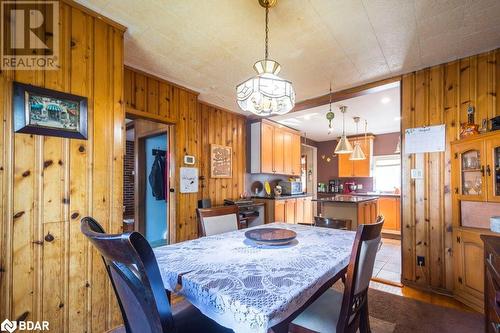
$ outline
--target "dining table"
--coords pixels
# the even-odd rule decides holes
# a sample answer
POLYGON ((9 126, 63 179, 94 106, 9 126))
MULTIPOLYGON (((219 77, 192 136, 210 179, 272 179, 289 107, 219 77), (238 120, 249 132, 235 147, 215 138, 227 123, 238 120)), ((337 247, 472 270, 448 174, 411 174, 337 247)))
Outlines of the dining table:
POLYGON ((225 327, 229 328, 238 333, 288 332, 288 325, 301 312, 346 273, 356 232, 303 225, 276 222, 253 228, 284 228, 296 232, 296 239, 285 245, 268 245, 257 243, 245 237, 245 232, 250 229, 239 230, 154 248, 155 254, 165 288, 170 291, 184 297, 205 315, 225 327))

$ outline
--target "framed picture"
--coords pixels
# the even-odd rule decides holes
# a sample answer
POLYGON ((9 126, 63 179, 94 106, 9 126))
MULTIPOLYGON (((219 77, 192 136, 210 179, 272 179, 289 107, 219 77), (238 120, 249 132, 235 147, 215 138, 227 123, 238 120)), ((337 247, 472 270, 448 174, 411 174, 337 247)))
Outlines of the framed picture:
POLYGON ((228 146, 224 146, 213 144, 211 144, 211 154, 210 158, 211 164, 211 178, 232 178, 232 147, 228 146))
POLYGON ((69 138, 83 139, 87 139, 87 98, 80 96, 15 82, 13 84, 13 107, 14 131, 18 133, 27 133, 39 135, 54 136, 69 138))

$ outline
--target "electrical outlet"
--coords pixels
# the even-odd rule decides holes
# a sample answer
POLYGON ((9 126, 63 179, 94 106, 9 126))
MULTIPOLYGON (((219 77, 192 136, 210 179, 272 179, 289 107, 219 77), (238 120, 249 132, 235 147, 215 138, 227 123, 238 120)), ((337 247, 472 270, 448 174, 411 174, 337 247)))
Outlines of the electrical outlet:
POLYGON ((423 256, 417 256, 417 266, 425 266, 425 257, 423 256))

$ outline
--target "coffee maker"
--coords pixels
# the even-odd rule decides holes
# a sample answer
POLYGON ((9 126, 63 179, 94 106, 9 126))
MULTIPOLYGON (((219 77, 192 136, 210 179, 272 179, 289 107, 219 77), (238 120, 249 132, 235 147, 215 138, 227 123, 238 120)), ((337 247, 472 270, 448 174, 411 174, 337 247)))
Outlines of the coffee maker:
POLYGON ((357 188, 356 183, 353 181, 348 181, 344 182, 343 190, 343 194, 351 194, 355 193, 355 192, 357 188))

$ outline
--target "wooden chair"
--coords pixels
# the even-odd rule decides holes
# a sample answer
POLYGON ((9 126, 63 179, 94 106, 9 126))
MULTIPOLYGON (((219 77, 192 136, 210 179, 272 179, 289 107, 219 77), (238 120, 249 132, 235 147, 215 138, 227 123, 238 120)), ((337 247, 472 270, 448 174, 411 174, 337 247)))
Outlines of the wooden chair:
POLYGON ((178 333, 213 332, 229 333, 233 331, 219 325, 203 315, 193 306, 185 301, 181 310, 173 313, 163 284, 157 262, 151 247, 145 238, 139 232, 129 232, 121 234, 106 234, 98 222, 88 216, 81 220, 81 230, 103 257, 104 263, 117 298, 124 322, 124 327, 119 327, 113 331, 117 332, 138 333, 167 333, 174 332, 178 333))
POLYGON ((321 227, 346 230, 351 230, 352 220, 348 219, 337 219, 318 216, 314 216, 314 226, 321 227))
POLYGON ((384 220, 380 215, 374 224, 359 225, 357 231, 347 271, 347 277, 343 294, 331 288, 329 289, 297 317, 290 326, 290 333, 322 332, 335 333, 354 333, 359 329, 361 333, 370 332, 367 295, 376 255, 381 237, 381 231, 384 220))
POLYGON ((199 234, 202 236, 209 236, 237 230, 239 229, 240 222, 239 217, 239 208, 235 205, 229 205, 227 206, 223 206, 208 208, 197 208, 197 213, 199 224, 199 234))

